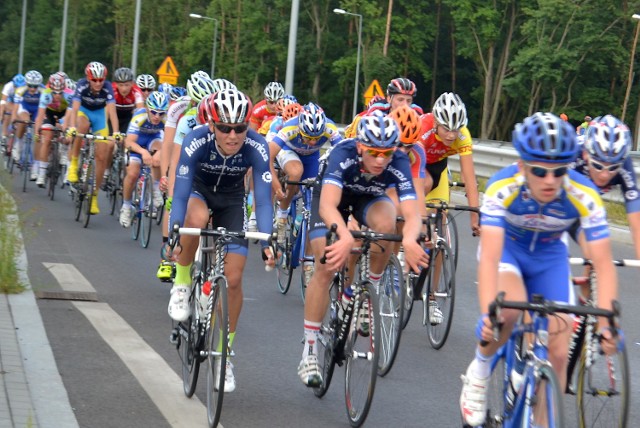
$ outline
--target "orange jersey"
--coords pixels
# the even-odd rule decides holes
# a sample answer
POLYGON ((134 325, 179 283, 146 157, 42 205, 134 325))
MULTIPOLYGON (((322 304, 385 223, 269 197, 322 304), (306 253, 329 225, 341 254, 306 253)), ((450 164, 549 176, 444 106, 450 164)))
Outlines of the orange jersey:
POLYGON ((452 145, 448 146, 437 136, 434 118, 432 112, 421 116, 422 123, 420 141, 425 151, 426 155, 427 165, 440 161, 452 155, 458 154, 461 156, 472 154, 472 140, 468 128, 464 127, 459 130, 459 135, 452 145))
POLYGON ((255 125, 258 130, 266 119, 274 117, 278 111, 273 111, 269 110, 265 98, 259 102, 254 106, 250 120, 251 124, 255 125))

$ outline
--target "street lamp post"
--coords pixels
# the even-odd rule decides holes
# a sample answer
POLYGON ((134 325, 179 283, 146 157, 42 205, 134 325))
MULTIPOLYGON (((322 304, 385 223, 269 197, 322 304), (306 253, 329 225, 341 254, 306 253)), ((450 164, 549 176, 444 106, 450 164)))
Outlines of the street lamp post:
POLYGON ((621 120, 624 121, 626 113, 627 106, 630 94, 633 75, 633 69, 635 53, 638 40, 638 36, 640 31, 640 14, 633 14, 631 18, 638 20, 638 24, 636 26, 636 30, 630 59, 629 72, 626 92, 621 116, 621 120))
POLYGON ((332 11, 337 14, 341 14, 354 16, 359 18, 358 35, 357 60, 356 68, 354 89, 353 110, 353 117, 355 117, 357 113, 358 97, 359 76, 360 66, 360 60, 362 32, 362 22, 363 18, 361 14, 352 13, 338 8, 336 8, 332 11))
POLYGON ((215 76, 216 53, 217 45, 217 40, 218 26, 219 22, 218 19, 205 16, 198 14, 191 13, 188 15, 192 18, 198 19, 211 20, 215 22, 214 27, 213 48, 212 55, 211 76, 212 80, 215 76))

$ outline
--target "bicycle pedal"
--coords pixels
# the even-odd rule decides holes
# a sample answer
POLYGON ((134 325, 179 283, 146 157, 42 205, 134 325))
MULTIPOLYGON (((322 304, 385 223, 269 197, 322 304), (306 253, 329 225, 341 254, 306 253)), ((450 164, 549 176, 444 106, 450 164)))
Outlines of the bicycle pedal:
POLYGON ((179 343, 179 334, 178 330, 174 328, 171 332, 169 338, 169 342, 172 344, 177 346, 179 343))

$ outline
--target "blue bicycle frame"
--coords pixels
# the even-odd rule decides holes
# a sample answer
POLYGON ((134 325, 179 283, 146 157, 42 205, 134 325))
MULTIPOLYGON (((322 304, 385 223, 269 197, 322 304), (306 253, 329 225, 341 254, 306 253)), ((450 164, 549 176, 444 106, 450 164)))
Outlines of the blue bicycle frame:
MULTIPOLYGON (((302 218, 292 250, 291 261, 291 265, 294 269, 304 262, 309 261, 313 262, 315 258, 311 255, 305 255, 308 230, 307 226, 310 218, 311 212, 312 188, 301 184, 300 194, 295 196, 292 201, 289 208, 289 214, 295 223, 298 214, 297 209, 297 201, 302 197, 304 204, 302 212, 302 218)), ((295 227, 294 223, 291 227, 295 227)))

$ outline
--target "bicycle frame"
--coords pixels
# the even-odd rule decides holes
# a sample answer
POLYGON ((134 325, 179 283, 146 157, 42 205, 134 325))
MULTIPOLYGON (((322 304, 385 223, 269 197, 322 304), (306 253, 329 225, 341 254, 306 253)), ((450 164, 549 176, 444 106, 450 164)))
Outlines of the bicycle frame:
MULTIPOLYGON (((291 266, 295 268, 307 261, 314 261, 313 255, 306 255, 306 251, 308 230, 307 226, 311 215, 311 209, 312 189, 303 184, 300 190, 302 194, 294 197, 289 208, 291 218, 295 220, 298 214, 297 201, 302 198, 303 200, 302 219, 292 250, 292 255, 291 266)), ((293 223, 290 227, 296 227, 293 223)))

